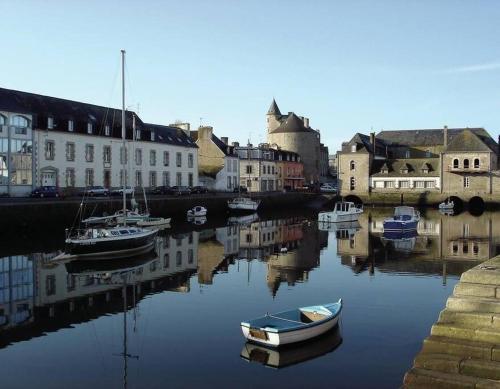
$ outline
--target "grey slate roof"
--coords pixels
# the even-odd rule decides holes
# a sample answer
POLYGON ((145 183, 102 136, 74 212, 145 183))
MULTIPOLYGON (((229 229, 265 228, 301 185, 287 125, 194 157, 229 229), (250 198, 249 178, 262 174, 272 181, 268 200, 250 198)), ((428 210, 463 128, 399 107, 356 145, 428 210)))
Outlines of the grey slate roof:
POLYGON ((292 112, 286 118, 281 124, 281 125, 272 131, 270 133, 281 133, 302 132, 312 132, 315 130, 305 127, 303 121, 296 114, 292 112))
POLYGON ((483 133, 479 131, 474 132, 470 129, 466 129, 461 132, 453 137, 453 138, 448 144, 447 151, 459 151, 464 152, 471 151, 482 152, 496 151, 497 147, 495 143, 489 136, 485 137, 483 133))
POLYGON ((405 159, 389 160, 385 161, 381 160, 374 160, 372 168, 372 176, 377 177, 417 177, 434 177, 439 176, 439 158, 430 158, 428 159, 405 159), (428 165, 429 171, 428 173, 422 173, 422 167, 428 165), (384 166, 388 167, 388 173, 382 173, 381 171, 384 166), (401 173, 402 169, 408 169, 408 173, 401 173))
POLYGON ((274 98, 273 99, 273 100, 267 113, 267 114, 281 116, 281 113, 274 98))
MULTIPOLYGON (((370 137, 364 134, 360 133, 356 133, 350 141, 342 144, 342 152, 351 152, 351 147, 354 143, 358 145, 357 151, 373 152, 373 147, 370 141, 370 137)), ((377 155, 385 155, 385 143, 377 137, 375 139, 375 147, 377 155)))
MULTIPOLYGON (((111 132, 110 137, 121 138, 121 110, 113 108, 84 103, 70 100, 13 90, 0 87, 0 111, 5 111, 32 115, 33 119, 32 128, 52 131, 67 132, 68 120, 72 120, 74 124, 74 133, 87 134, 87 123, 91 122, 94 127, 93 136, 104 136, 104 127, 109 124, 111 132), (47 117, 54 117, 54 129, 47 129, 47 117)), ((179 129, 174 127, 145 123, 132 111, 126 111, 126 139, 133 139, 132 123, 134 114, 136 118, 136 129, 141 129, 141 141, 149 141, 151 131, 158 132, 157 141, 169 144, 186 147, 197 147, 186 134, 179 129)))

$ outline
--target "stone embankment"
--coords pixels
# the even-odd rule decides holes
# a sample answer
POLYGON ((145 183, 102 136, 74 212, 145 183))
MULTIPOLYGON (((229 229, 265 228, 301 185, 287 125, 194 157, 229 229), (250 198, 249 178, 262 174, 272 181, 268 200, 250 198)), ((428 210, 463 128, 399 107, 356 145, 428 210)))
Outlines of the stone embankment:
POLYGON ((422 349, 415 359, 413 367, 406 373, 404 380, 404 386, 410 388, 416 387, 459 388, 500 388, 500 255, 479 265, 463 273, 459 282, 456 286, 452 295, 447 301, 446 307, 440 314, 438 321, 432 327, 430 336, 425 340, 422 349))

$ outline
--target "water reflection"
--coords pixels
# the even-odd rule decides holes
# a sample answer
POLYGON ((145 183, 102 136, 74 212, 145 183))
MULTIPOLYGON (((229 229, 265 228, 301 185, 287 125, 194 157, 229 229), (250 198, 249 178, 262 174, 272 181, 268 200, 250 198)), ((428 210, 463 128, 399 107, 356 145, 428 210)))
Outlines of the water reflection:
POLYGON ((244 346, 241 352, 240 356, 249 362, 256 362, 264 365, 268 367, 279 369, 310 360, 324 355, 333 351, 339 347, 342 342, 341 331, 340 326, 336 326, 334 329, 323 335, 306 342, 299 344, 285 346, 278 349, 272 349, 248 342, 244 346))
MULTIPOLYGON (((59 251, 45 252, 42 247, 35 253, 19 253, 21 245, 15 242, 4 250, 10 255, 0 258, 0 350, 21 341, 35 338, 115 313, 123 313, 123 286, 120 281, 123 274, 130 274, 128 292, 130 296, 126 310, 130 310, 148 296, 169 291, 185 294, 192 291, 191 284, 215 289, 219 281, 228 281, 230 294, 249 285, 252 268, 262 272, 252 282, 262 284, 263 292, 256 297, 249 292, 246 308, 255 309, 255 313, 261 313, 262 305, 283 296, 289 307, 302 297, 298 294, 286 301, 289 292, 298 283, 314 284, 303 304, 314 303, 319 291, 335 286, 331 279, 347 275, 338 269, 351 269, 356 274, 369 273, 436 275, 459 275, 479 261, 492 257, 499 251, 500 219, 494 213, 485 213, 478 218, 465 213, 450 217, 431 210, 423 214, 416 236, 397 237, 383 236, 382 221, 392 210, 366 209, 359 222, 322 226, 309 218, 297 216, 279 219, 266 219, 255 214, 221 221, 221 227, 179 233, 175 229, 157 238, 155 255, 116 261, 88 261, 54 262, 59 251), (338 264, 313 282, 309 281, 311 272, 327 269, 333 262, 338 264), (249 306, 251 299, 260 301, 255 307, 249 306), (233 271, 240 268, 243 274, 233 271)), ((294 348, 277 351, 262 350, 259 346, 246 345, 240 353, 243 358, 278 368, 314 358, 334 350, 340 342, 340 334, 332 333, 329 337, 294 348)), ((229 310, 213 303, 211 315, 222 315, 235 331, 235 344, 239 352, 242 342, 238 326, 240 317, 228 317, 227 311, 242 309, 240 300, 236 297, 227 302, 229 310)), ((216 332, 224 319, 218 319, 217 326, 209 327, 216 332)), ((179 314, 183 314, 190 304, 183 303, 179 314)), ((211 301, 209 296, 203 299, 198 308, 211 301)), ((198 301, 195 293, 190 293, 191 301, 198 301)), ((349 294, 345 286, 340 292, 349 294)), ((227 294, 225 289, 219 296, 227 294)))

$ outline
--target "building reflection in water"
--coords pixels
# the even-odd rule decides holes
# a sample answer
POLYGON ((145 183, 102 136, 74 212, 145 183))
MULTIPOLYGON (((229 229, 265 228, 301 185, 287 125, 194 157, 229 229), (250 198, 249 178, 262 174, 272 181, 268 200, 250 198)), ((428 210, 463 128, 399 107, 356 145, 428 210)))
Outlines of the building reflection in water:
POLYGON ((383 221, 390 213, 367 209, 359 220, 359 228, 344 229, 336 232, 337 240, 337 252, 343 264, 352 268, 355 273, 366 271, 373 275, 375 267, 386 272, 438 273, 459 275, 465 270, 473 266, 475 261, 483 261, 496 255, 499 251, 500 234, 500 220, 492 213, 485 213, 478 218, 465 213, 454 216, 443 215, 434 210, 428 210, 422 215, 416 234, 396 237, 383 234, 383 221))
POLYGON ((427 210, 418 226, 418 233, 404 241, 385 238, 382 233, 382 221, 390 213, 367 209, 358 222, 331 226, 318 226, 316 222, 299 217, 276 220, 259 220, 256 215, 230 219, 225 227, 158 236, 155 256, 125 261, 75 261, 68 263, 56 263, 52 260, 58 253, 36 253, 0 258, 0 338, 0 347, 94 318, 123 310, 121 286, 106 279, 106 275, 130 270, 133 274, 134 292, 138 301, 148 294, 165 291, 190 292, 190 278, 196 274, 199 285, 212 285, 216 274, 227 272, 230 266, 246 262, 249 268, 252 261, 266 263, 266 283, 272 296, 276 295, 283 282, 289 286, 309 280, 309 272, 320 266, 320 251, 327 246, 329 233, 335 235, 338 255, 343 265, 351 267, 355 273, 367 272, 374 274, 376 268, 381 272, 428 274, 447 274, 458 275, 476 262, 494 256, 498 251, 500 232, 500 219, 486 213, 479 217, 473 217, 466 213, 451 217, 427 210))

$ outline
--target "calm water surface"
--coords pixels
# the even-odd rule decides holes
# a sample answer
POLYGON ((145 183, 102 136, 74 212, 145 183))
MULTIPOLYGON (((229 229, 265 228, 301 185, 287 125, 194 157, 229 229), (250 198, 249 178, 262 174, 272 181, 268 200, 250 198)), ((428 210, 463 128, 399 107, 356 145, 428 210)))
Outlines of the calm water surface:
POLYGON ((487 214, 477 217, 466 214, 448 217, 429 211, 422 220, 417 237, 399 241, 385 240, 381 234, 381 224, 386 211, 368 210, 357 225, 345 225, 336 230, 322 231, 311 217, 272 218, 264 215, 236 220, 221 220, 215 228, 179 226, 158 237, 156 255, 127 261, 99 263, 54 263, 51 259, 58 253, 41 248, 35 253, 23 253, 18 242, 2 249, 7 253, 0 260, 0 368, 1 388, 45 387, 55 388, 122 387, 136 388, 193 387, 398 387, 462 272, 497 253, 497 215, 487 214), (339 329, 302 346, 270 351, 244 342, 239 326, 240 321, 260 315, 305 305, 335 301, 341 296, 345 304, 339 329))

